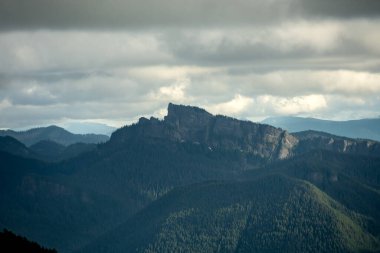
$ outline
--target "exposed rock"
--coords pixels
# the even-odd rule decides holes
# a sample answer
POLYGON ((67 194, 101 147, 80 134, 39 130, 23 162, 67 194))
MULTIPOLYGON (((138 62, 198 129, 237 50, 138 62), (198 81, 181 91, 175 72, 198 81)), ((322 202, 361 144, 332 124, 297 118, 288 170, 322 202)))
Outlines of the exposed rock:
POLYGON ((299 144, 297 148, 297 152, 301 153, 309 151, 313 149, 322 149, 329 150, 337 152, 346 153, 352 153, 365 155, 369 155, 380 156, 380 143, 375 141, 362 139, 352 139, 350 138, 337 136, 326 133, 315 131, 306 131, 295 133, 294 134, 299 140, 299 144))
POLYGON ((177 105, 170 103, 168 107, 168 114, 162 121, 155 118, 140 118, 139 123, 119 129, 111 136, 111 142, 125 142, 132 138, 166 139, 170 141, 183 143, 186 142, 204 145, 210 150, 232 150, 254 155, 270 160, 285 159, 292 156, 297 153, 304 153, 316 149, 324 149, 344 153, 354 153, 380 156, 380 143, 369 140, 353 139, 331 135, 323 132, 309 131, 291 134, 281 129, 269 125, 250 122, 219 115, 214 116, 203 109, 191 106, 177 105))
POLYGON ((247 121, 243 121, 224 116, 214 116, 203 109, 191 106, 175 105, 170 103, 168 107, 168 114, 163 121, 153 118, 149 120, 145 118, 141 118, 137 124, 125 127, 115 132, 111 137, 111 141, 126 141, 131 138, 141 137, 146 138, 165 138, 172 141, 196 143, 206 145, 211 150, 219 149, 224 150, 235 150, 252 154, 265 158, 278 159, 283 159, 289 157, 292 153, 292 149, 298 143, 297 139, 281 129, 267 125, 259 124, 247 121))

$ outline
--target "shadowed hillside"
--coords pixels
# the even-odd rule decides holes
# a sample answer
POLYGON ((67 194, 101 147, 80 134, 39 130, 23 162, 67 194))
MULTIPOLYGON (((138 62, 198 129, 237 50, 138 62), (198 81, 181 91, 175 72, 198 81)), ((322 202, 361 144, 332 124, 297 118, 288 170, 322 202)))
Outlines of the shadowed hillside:
POLYGON ((6 230, 5 230, 1 232, 0 233, 0 247, 2 252, 12 252, 39 253, 57 253, 57 251, 53 249, 47 249, 41 246, 35 242, 29 241, 27 238, 16 235, 10 231, 6 230))
POLYGON ((370 234, 361 228, 365 218, 349 211, 312 185, 303 181, 294 180, 283 176, 271 175, 253 181, 231 182, 211 182, 175 189, 162 198, 152 204, 115 230, 101 238, 80 252, 214 252, 346 252, 375 251, 379 249, 378 241, 370 234))

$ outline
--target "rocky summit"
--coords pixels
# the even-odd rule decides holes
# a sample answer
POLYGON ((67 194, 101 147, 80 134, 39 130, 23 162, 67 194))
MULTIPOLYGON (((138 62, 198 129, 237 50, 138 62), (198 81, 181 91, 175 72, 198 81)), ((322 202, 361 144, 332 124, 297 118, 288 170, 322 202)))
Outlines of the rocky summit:
POLYGON ((292 134, 282 129, 265 124, 256 123, 248 121, 238 120, 230 117, 219 115, 214 116, 205 110, 197 107, 191 106, 177 105, 170 103, 168 106, 168 115, 162 120, 152 117, 149 119, 142 117, 137 124, 122 128, 113 133, 111 137, 111 142, 124 142, 130 139, 142 138, 145 139, 163 139, 181 143, 186 142, 194 144, 205 145, 211 150, 233 150, 257 156, 266 159, 273 160, 289 158, 296 154, 307 152, 314 149, 325 149, 343 153, 358 153, 366 155, 376 155, 380 154, 380 145, 376 141, 346 138, 320 132, 312 131, 308 131, 292 134))
POLYGON ((155 118, 141 118, 137 124, 119 129, 111 136, 111 140, 116 142, 125 141, 132 138, 146 138, 167 139, 178 142, 188 142, 201 145, 206 145, 212 150, 233 150, 251 154, 270 159, 283 159, 291 156, 293 148, 298 144, 298 139, 281 129, 273 127, 268 125, 255 123, 248 121, 243 121, 228 117, 219 115, 215 116, 200 108, 191 106, 177 105, 170 103, 168 107, 168 113, 164 120, 159 120, 155 118))

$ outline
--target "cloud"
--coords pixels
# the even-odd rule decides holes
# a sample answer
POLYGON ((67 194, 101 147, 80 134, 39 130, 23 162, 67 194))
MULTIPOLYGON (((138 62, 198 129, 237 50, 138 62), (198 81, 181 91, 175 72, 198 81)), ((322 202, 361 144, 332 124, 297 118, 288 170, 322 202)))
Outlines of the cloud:
POLYGON ((330 52, 337 48, 339 45, 340 40, 344 27, 342 23, 329 21, 319 22, 313 22, 299 21, 297 22, 292 22, 286 23, 275 29, 271 35, 272 43, 276 43, 280 50, 287 51, 295 51, 300 49, 298 48, 308 48, 317 53, 330 52))
POLYGON ((43 0, 2 0, 0 4, 0 28, 6 29, 117 29, 165 26, 189 26, 231 24, 236 24, 267 21, 279 19, 293 10, 293 0, 261 1, 253 1, 237 0, 232 2, 227 0, 195 0, 191 1, 181 0, 163 0, 159 1, 151 0, 142 1, 134 0, 112 0, 106 1, 94 0, 59 1, 43 0))
POLYGON ((167 104, 171 102, 195 105, 206 108, 213 113, 233 116, 238 118, 259 120, 269 116, 280 115, 289 115, 316 116, 324 118, 344 119, 344 117, 377 116, 380 103, 378 76, 370 73, 342 72, 338 71, 324 72, 304 71, 276 72, 252 75, 230 76, 221 70, 218 72, 186 73, 183 78, 177 79, 174 74, 170 79, 165 75, 154 84, 143 83, 135 76, 129 76, 127 72, 116 71, 107 76, 86 75, 82 78, 67 82, 63 80, 52 83, 34 82, 33 85, 23 82, 12 86, 13 88, 1 93, 0 98, 1 103, 0 110, 1 115, 0 122, 1 127, 22 127, 28 125, 49 124, 56 122, 75 120, 91 120, 95 122, 110 122, 120 126, 134 121, 143 116, 152 116, 161 117, 165 115, 167 104), (304 81, 314 81, 306 86, 304 81))
POLYGON ((166 99, 166 100, 175 102, 184 101, 185 97, 185 89, 189 86, 190 80, 185 78, 183 79, 178 79, 174 85, 160 87, 158 92, 155 97, 157 99, 166 99))
POLYGON ((74 31, 53 32, 51 31, 38 31, 36 32, 14 32, 0 33, 0 53, 3 57, 0 63, 0 72, 7 73, 21 73, 37 71, 52 72, 89 70, 100 69, 104 70, 110 67, 129 65, 138 66, 138 65, 155 64, 161 62, 170 62, 170 55, 161 47, 159 39, 159 34, 153 33, 125 32, 96 32, 74 31))
POLYGON ((269 95, 259 96, 256 102, 258 106, 268 107, 269 110, 273 110, 275 114, 286 115, 295 115, 305 113, 313 113, 318 110, 326 108, 327 104, 326 100, 323 95, 313 94, 314 95, 302 96, 297 96, 288 98, 271 96, 269 95))
POLYGON ((44 0, 2 0, 0 7, 0 127, 22 127, 54 122, 86 120, 122 125, 136 120, 141 116, 164 116, 168 102, 194 105, 204 107, 216 114, 226 114, 245 119, 259 119, 269 116, 288 114, 340 119, 378 116, 380 101, 380 54, 378 26, 380 26, 379 1, 365 0, 314 1, 310 0, 231 1, 227 0, 162 0, 132 1, 112 0, 108 1, 88 0, 66 1, 44 0))
POLYGON ((380 24, 380 19, 369 22, 358 20, 341 21, 337 20, 328 20, 308 21, 304 20, 288 21, 275 25, 260 25, 233 27, 193 29, 186 29, 163 33, 161 38, 163 46, 178 60, 187 64, 199 64, 207 66, 239 64, 255 63, 256 69, 285 68, 324 69, 328 68, 365 69, 371 68, 379 70, 379 47, 377 41, 377 28, 380 24))
POLYGON ((1 99, 0 106, 0 111, 6 108, 11 106, 12 105, 8 99, 3 99, 2 101, 1 99))
POLYGON ((322 17, 339 18, 358 18, 378 16, 380 7, 379 1, 373 0, 336 0, 332 1, 324 0, 275 0, 265 1, 253 0, 249 1, 245 0, 195 0, 191 1, 183 0, 147 0, 143 1, 135 0, 111 0, 107 1, 95 0, 58 1, 54 0, 1 0, 0 5, 0 29, 6 30, 45 29, 128 29, 169 26, 176 27, 191 26, 195 27, 208 26, 250 25, 254 23, 274 23, 290 18, 318 19, 322 17))
POLYGON ((306 95, 311 93, 330 94, 337 94, 349 96, 370 96, 380 92, 380 74, 376 73, 361 72, 344 70, 322 71, 308 71, 301 70, 297 71, 276 71, 264 74, 254 74, 244 78, 246 80, 251 80, 251 92, 257 92, 288 96, 293 95, 306 95))
POLYGON ((316 116, 324 118, 339 117, 343 119, 349 115, 360 119, 360 115, 377 116, 380 103, 380 74, 374 73, 343 70, 288 70, 254 73, 238 72, 232 75, 227 68, 219 68, 183 66, 177 67, 159 65, 155 67, 132 67, 110 69, 105 72, 90 72, 86 74, 74 74, 66 78, 62 75, 47 79, 33 76, 12 79, 6 87, 1 88, 0 99, 1 127, 20 127, 42 123, 50 124, 64 120, 91 120, 97 122, 113 122, 113 125, 120 125, 137 120, 141 116, 151 116, 162 117, 166 111, 167 104, 171 102, 201 106, 216 114, 225 114, 239 118, 259 120, 268 116, 293 114, 291 115, 316 116))
POLYGON ((334 69, 367 70, 376 71, 380 70, 380 49, 378 42, 377 28, 380 24, 380 20, 374 20, 370 22, 358 21, 310 21, 301 20, 285 22, 277 25, 262 25, 235 27, 188 29, 164 29, 137 31, 44 31, 6 32, 0 33, 0 53, 2 57, 0 64, 0 74, 30 74, 34 72, 43 72, 45 76, 64 72, 71 73, 80 73, 92 71, 101 71, 105 72, 110 69, 131 67, 139 70, 141 76, 143 66, 150 74, 159 75, 170 74, 168 67, 165 73, 160 73, 159 66, 172 66, 171 72, 181 72, 181 66, 191 66, 194 71, 205 71, 205 67, 213 68, 249 65, 250 71, 271 71, 275 69, 334 69))
POLYGON ((369 18, 374 17, 379 17, 380 2, 375 0, 359 0, 361 1, 353 0, 336 0, 332 1, 328 0, 321 0, 317 1, 311 0, 307 0, 303 1, 299 1, 300 7, 305 16, 309 15, 311 16, 324 17, 347 18, 361 18, 365 17, 369 18))
POLYGON ((252 98, 246 97, 239 94, 236 94, 232 100, 225 102, 209 106, 206 107, 206 109, 215 114, 220 114, 234 116, 240 115, 240 114, 248 109, 248 107, 252 105, 254 101, 252 98))

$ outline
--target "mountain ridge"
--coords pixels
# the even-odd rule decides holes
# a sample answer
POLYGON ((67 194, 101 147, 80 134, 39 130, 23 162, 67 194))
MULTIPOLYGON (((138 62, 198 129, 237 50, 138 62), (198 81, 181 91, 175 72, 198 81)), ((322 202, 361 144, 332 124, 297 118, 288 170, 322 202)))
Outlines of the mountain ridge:
POLYGON ((200 108, 192 106, 176 105, 170 103, 168 107, 168 113, 162 121, 152 117, 150 119, 140 118, 139 122, 131 126, 127 126, 117 130, 111 135, 110 142, 117 141, 126 141, 130 138, 144 137, 153 138, 166 138, 178 142, 191 142, 195 144, 202 144, 206 145, 211 149, 232 149, 243 152, 251 153, 258 156, 267 158, 282 159, 290 155, 290 149, 296 144, 296 139, 283 130, 271 126, 259 124, 248 121, 242 121, 228 117, 219 115, 215 116, 200 108), (261 145, 264 141, 267 145, 261 145))
POLYGON ((227 149, 252 154, 263 158, 272 160, 289 158, 297 153, 305 152, 313 148, 321 148, 346 153, 358 152, 362 154, 380 155, 380 143, 372 140, 356 139, 331 135, 323 132, 309 131, 309 133, 314 133, 314 135, 303 136, 302 132, 290 134, 285 130, 265 124, 256 123, 248 121, 244 121, 229 117, 220 115, 215 116, 200 108, 192 106, 177 105, 170 103, 168 106, 168 114, 162 120, 152 117, 149 119, 143 117, 139 119, 138 123, 118 129, 111 136, 110 142, 126 142, 133 138, 167 139, 177 142, 188 142, 205 145, 212 150, 218 149, 223 150, 227 149))
POLYGON ((315 252, 355 252, 362 249, 371 250, 378 248, 378 243, 369 233, 356 229, 361 218, 346 210, 338 203, 333 200, 310 183, 300 180, 291 179, 282 175, 268 175, 252 181, 219 181, 205 182, 177 188, 139 212, 132 218, 114 230, 104 235, 76 253, 99 252, 123 252, 127 251, 146 252, 167 252, 172 250, 178 252, 315 252), (291 226, 296 226, 299 231, 287 231, 291 226), (304 213, 305 208, 310 211, 304 213))
POLYGON ((74 134, 68 131, 63 128, 53 125, 46 127, 33 128, 28 130, 23 131, 5 130, 0 130, 0 136, 10 136, 18 140, 28 146, 35 144, 40 141, 47 140, 53 141, 66 146, 76 143, 80 142, 87 143, 99 143, 103 142, 108 141, 109 137, 107 135, 89 134, 74 134))
POLYGON ((25 158, 40 160, 47 162, 57 162, 70 159, 80 155, 84 153, 89 152, 96 149, 96 144, 76 143, 66 146, 63 145, 50 140, 42 140, 28 147, 16 139, 10 136, 0 136, 0 151, 1 151, 15 155, 25 158))
POLYGON ((326 132, 332 134, 354 138, 370 139, 380 141, 380 118, 371 118, 355 120, 339 121, 317 119, 315 118, 308 118, 289 116, 284 116, 280 117, 272 117, 264 119, 262 122, 268 124, 288 130, 290 132, 297 132, 311 130, 326 132))

